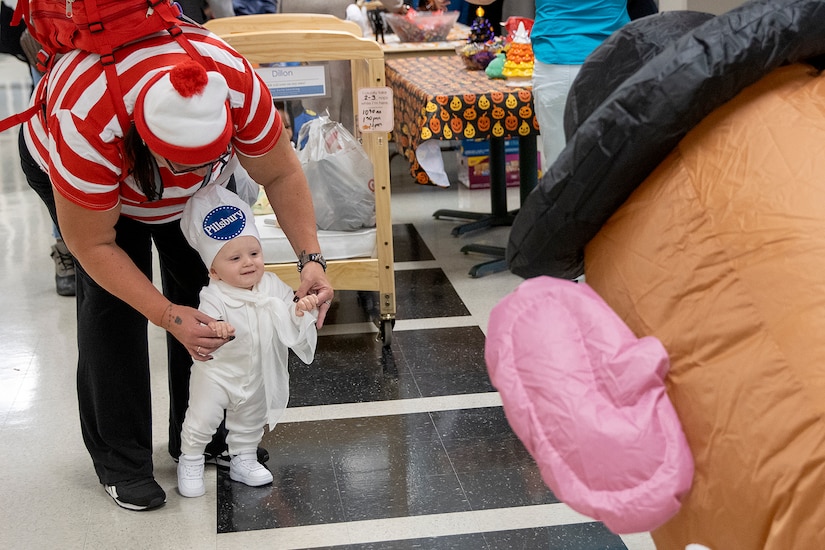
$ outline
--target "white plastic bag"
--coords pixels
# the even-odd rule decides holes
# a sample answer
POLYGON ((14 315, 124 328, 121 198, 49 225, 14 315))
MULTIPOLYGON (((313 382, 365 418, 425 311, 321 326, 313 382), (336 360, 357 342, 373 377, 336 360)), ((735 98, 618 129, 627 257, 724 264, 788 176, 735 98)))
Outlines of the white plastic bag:
POLYGON ((375 226, 375 203, 373 166, 362 146, 340 123, 333 121, 325 114, 302 125, 297 142, 303 144, 306 137, 305 146, 297 152, 308 181, 313 201, 318 229, 325 230, 349 231, 375 226))

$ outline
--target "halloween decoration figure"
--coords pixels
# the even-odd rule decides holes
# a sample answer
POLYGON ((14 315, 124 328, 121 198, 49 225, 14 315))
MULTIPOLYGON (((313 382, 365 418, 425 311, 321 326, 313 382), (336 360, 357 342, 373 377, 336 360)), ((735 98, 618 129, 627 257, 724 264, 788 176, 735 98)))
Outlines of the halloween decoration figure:
POLYGON ((531 85, 531 81, 535 57, 534 56, 528 32, 523 23, 519 23, 515 36, 507 51, 502 73, 508 80, 508 85, 518 86, 531 85))
POLYGON ((476 18, 474 19, 469 31, 468 42, 477 43, 484 43, 490 41, 494 38, 495 34, 493 26, 490 22, 484 15, 484 10, 481 6, 476 9, 476 18))
MULTIPOLYGON (((520 276, 571 279, 585 272, 586 282, 639 338, 653 337, 662 343, 671 363, 664 382, 694 460, 694 478, 675 515, 651 531, 658 550, 682 549, 694 543, 711 549, 766 550, 825 547, 825 340, 825 177, 825 73, 825 6, 821 0, 752 0, 720 16, 690 12, 666 12, 630 22, 590 54, 572 87, 565 117, 568 144, 523 204, 511 230, 507 251, 510 269, 520 276)), ((539 339, 533 357, 549 353, 539 339)), ((548 414, 538 418, 549 426, 557 420, 548 414)), ((500 338, 492 326, 487 340, 500 338)))
POLYGON ((506 78, 503 74, 503 69, 506 58, 505 53, 498 53, 492 61, 490 61, 485 70, 486 75, 490 78, 498 79, 502 79, 506 78))

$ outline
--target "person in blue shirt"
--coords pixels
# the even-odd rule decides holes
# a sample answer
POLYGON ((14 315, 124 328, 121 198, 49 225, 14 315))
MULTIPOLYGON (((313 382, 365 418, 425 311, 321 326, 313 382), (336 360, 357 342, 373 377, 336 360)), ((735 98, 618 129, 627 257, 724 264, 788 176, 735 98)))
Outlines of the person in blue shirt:
MULTIPOLYGON (((586 57, 610 35, 629 21, 627 0, 536 0, 534 24, 530 36, 535 57, 533 80, 533 91, 534 107, 541 131, 543 160, 545 166, 551 165, 566 144, 563 123, 565 106, 569 90, 586 57)), ((475 4, 487 5, 496 0, 473 0, 475 4)))

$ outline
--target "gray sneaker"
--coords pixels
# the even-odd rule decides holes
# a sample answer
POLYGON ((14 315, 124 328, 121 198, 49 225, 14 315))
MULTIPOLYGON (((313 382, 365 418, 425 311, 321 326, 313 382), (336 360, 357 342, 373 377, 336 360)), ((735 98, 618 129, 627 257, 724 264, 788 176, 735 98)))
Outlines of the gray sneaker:
POLYGON ((76 296, 76 275, 74 259, 62 239, 57 239, 55 243, 51 248, 51 257, 55 263, 55 282, 58 295, 65 296, 76 296))

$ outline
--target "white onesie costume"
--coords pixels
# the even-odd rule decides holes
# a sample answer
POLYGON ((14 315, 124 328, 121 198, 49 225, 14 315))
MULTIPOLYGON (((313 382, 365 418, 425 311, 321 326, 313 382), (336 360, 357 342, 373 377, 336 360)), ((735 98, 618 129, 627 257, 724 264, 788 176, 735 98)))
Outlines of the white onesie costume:
POLYGON ((317 341, 316 321, 317 311, 305 312, 302 317, 296 316, 293 290, 273 273, 265 272, 262 281, 251 290, 237 288, 220 281, 211 280, 201 291, 199 310, 214 318, 228 322, 235 328, 235 338, 212 353, 213 359, 209 361, 195 361, 191 369, 189 405, 182 428, 182 454, 201 455, 226 414, 227 444, 230 455, 255 451, 263 436, 263 427, 267 422, 271 429, 281 417, 289 397, 288 348, 293 350, 304 363, 309 364, 313 360, 317 341))

